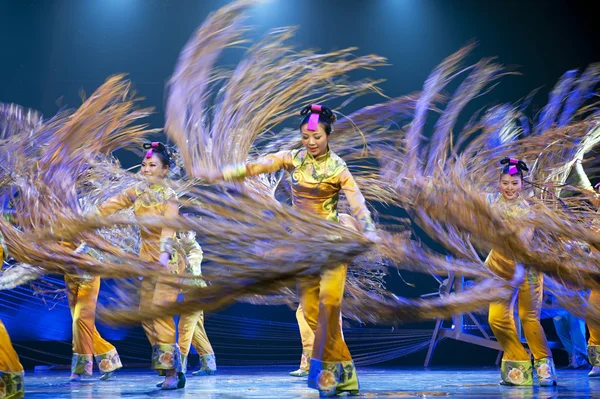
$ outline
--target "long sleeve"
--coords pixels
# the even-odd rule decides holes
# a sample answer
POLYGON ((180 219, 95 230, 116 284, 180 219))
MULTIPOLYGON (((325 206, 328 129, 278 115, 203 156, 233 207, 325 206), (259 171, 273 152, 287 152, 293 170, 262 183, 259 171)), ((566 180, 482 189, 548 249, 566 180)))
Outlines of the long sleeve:
POLYGON ((361 226, 364 232, 372 232, 376 231, 375 225, 372 219, 371 214, 366 205, 366 201, 349 170, 346 168, 340 173, 340 179, 341 187, 344 192, 352 210, 354 216, 361 226))
POLYGON ((128 208, 132 206, 136 198, 135 187, 131 187, 111 198, 103 203, 97 208, 98 212, 101 216, 105 216, 110 215, 120 210, 128 208))
POLYGON ((289 169, 292 164, 292 156, 290 151, 282 151, 277 153, 268 155, 255 161, 250 162, 238 165, 231 165, 224 168, 223 173, 224 180, 235 180, 243 178, 247 176, 252 176, 267 173, 271 173, 283 169, 289 169))

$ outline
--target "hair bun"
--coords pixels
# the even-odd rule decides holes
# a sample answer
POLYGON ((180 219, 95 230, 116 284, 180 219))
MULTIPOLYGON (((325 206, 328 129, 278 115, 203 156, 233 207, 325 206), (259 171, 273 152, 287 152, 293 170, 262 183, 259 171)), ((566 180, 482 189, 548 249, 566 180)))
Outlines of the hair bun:
POLYGON ((321 115, 328 119, 329 122, 331 123, 335 122, 337 118, 331 109, 327 107, 323 107, 322 110, 321 115))
POLYGON ((144 143, 143 148, 148 151, 146 154, 146 158, 150 158, 152 156, 152 152, 155 151, 162 154, 165 158, 166 161, 169 165, 172 164, 172 154, 162 142, 152 142, 150 143, 144 143))
POLYGON ((514 166, 521 172, 527 172, 530 170, 529 169, 524 161, 518 159, 506 157, 500 161, 501 166, 502 165, 507 165, 514 166))
POLYGON ((520 160, 519 160, 517 165, 517 169, 518 168, 523 171, 528 172, 529 170, 525 162, 520 160))
POLYGON ((327 135, 331 134, 333 130, 333 123, 336 119, 336 118, 332 110, 328 107, 316 104, 306 105, 300 112, 300 115, 304 117, 300 125, 301 128, 304 124, 307 124, 307 129, 311 131, 317 131, 317 126, 320 122, 323 126, 327 135))
POLYGON ((159 151, 162 151, 167 152, 167 149, 165 145, 161 142, 152 142, 150 143, 144 143, 143 146, 144 149, 155 149, 159 151))
POLYGON ((311 113, 311 105, 307 105, 300 111, 300 115, 303 116, 307 115, 310 111, 311 113))
POLYGON ((336 117, 332 110, 329 107, 315 104, 311 104, 306 106, 301 110, 300 115, 303 116, 314 113, 320 114, 320 117, 326 120, 331 123, 335 121, 336 117))

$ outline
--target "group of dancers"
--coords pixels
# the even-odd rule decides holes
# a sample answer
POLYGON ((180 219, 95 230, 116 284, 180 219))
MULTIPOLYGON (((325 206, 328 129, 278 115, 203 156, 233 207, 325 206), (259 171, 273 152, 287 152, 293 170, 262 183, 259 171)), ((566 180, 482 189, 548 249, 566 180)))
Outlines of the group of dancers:
MULTIPOLYGON (((261 294, 278 293, 282 285, 289 285, 290 274, 297 280, 296 293, 299 304, 296 314, 302 340, 302 360, 299 369, 290 375, 308 378, 308 386, 318 390, 321 396, 333 396, 344 393, 355 395, 359 393, 358 375, 342 331, 343 302, 348 274, 348 262, 365 251, 375 251, 388 256, 390 264, 395 263, 397 267, 418 267, 415 254, 419 250, 406 244, 409 239, 404 234, 402 240, 376 223, 366 201, 393 197, 404 198, 400 204, 424 212, 414 214, 426 225, 439 227, 441 222, 453 229, 444 227, 437 232, 446 231, 462 232, 451 236, 471 246, 468 234, 479 231, 475 225, 470 232, 469 224, 461 221, 463 210, 453 213, 449 204, 447 213, 434 204, 431 208, 422 198, 434 198, 434 193, 446 190, 446 201, 457 201, 468 194, 472 182, 477 179, 486 179, 487 194, 480 212, 502 228, 496 231, 489 226, 479 235, 490 237, 491 250, 484 262, 473 258, 465 251, 461 255, 472 263, 456 260, 429 266, 449 270, 460 267, 464 273, 468 265, 484 264, 486 269, 474 267, 469 272, 476 276, 487 276, 490 282, 500 288, 491 290, 490 298, 472 298, 479 291, 473 291, 466 302, 476 309, 481 308, 481 300, 489 307, 489 324, 503 351, 501 370, 501 384, 512 386, 533 385, 535 376, 540 386, 553 386, 557 384, 557 376, 553 359, 545 334, 540 322, 545 273, 550 274, 547 263, 531 263, 537 253, 535 249, 539 242, 540 227, 534 227, 531 221, 556 204, 559 196, 552 196, 547 203, 538 202, 533 190, 527 187, 529 173, 534 175, 524 160, 522 148, 515 144, 524 129, 514 129, 515 115, 507 119, 492 117, 499 108, 494 108, 486 115, 489 124, 478 126, 484 140, 487 136, 503 139, 493 145, 488 144, 493 141, 477 140, 467 145, 483 143, 477 151, 478 161, 483 159, 481 165, 470 164, 454 149, 441 157, 439 148, 447 148, 452 140, 452 116, 442 115, 428 151, 423 152, 419 142, 424 121, 423 116, 436 96, 436 92, 427 92, 446 76, 451 76, 456 64, 463 55, 448 58, 433 74, 420 98, 406 97, 398 101, 374 105, 358 112, 352 127, 340 132, 340 137, 346 138, 353 134, 360 137, 360 144, 385 142, 388 146, 396 141, 398 133, 390 130, 389 121, 401 114, 404 118, 409 108, 412 120, 402 132, 404 136, 397 152, 382 151, 379 155, 380 167, 375 174, 368 167, 353 176, 348 165, 336 152, 337 120, 336 113, 326 105, 310 104, 300 108, 300 122, 294 133, 287 133, 284 140, 264 144, 252 139, 245 148, 232 146, 242 140, 229 142, 216 134, 248 136, 255 139, 264 132, 241 133, 237 131, 215 132, 206 127, 199 127, 185 120, 194 109, 187 103, 179 107, 170 107, 166 132, 178 145, 183 158, 183 166, 188 177, 186 184, 199 187, 195 201, 181 200, 180 185, 174 185, 169 175, 178 165, 175 153, 161 142, 145 142, 139 175, 129 180, 130 184, 118 193, 95 203, 90 211, 83 212, 79 205, 66 201, 62 204, 71 204, 76 211, 68 214, 71 223, 89 227, 56 233, 60 229, 52 229, 52 224, 65 215, 45 217, 42 223, 24 227, 24 219, 11 220, 8 216, 0 225, 3 235, 2 257, 11 256, 17 262, 37 267, 48 272, 55 272, 54 265, 60 263, 59 258, 44 254, 49 236, 57 242, 56 251, 70 260, 65 268, 81 272, 64 274, 73 322, 73 355, 70 381, 77 383, 84 376, 91 376, 95 358, 103 380, 109 380, 122 365, 115 347, 101 337, 95 327, 96 310, 101 278, 110 276, 108 271, 93 265, 122 265, 123 270, 138 263, 117 250, 123 244, 115 239, 114 248, 96 241, 93 234, 100 227, 121 227, 125 222, 110 218, 128 209, 135 217, 127 223, 140 226, 138 259, 143 277, 135 303, 143 328, 152 347, 152 368, 166 378, 156 386, 164 390, 185 388, 187 359, 191 346, 195 347, 200 356, 200 366, 193 374, 210 375, 216 372, 215 355, 204 328, 202 304, 207 302, 186 302, 188 298, 206 298, 219 296, 218 276, 202 275, 201 266, 204 257, 201 245, 210 252, 211 241, 204 242, 203 235, 196 236, 196 231, 175 226, 193 226, 193 216, 180 215, 180 207, 192 208, 201 201, 203 187, 224 186, 226 191, 219 199, 226 205, 235 206, 235 193, 243 190, 244 184, 261 175, 273 174, 283 170, 287 173, 287 182, 291 196, 291 209, 282 205, 272 211, 273 220, 286 216, 288 225, 278 226, 300 241, 303 233, 310 238, 328 245, 332 253, 344 243, 355 242, 354 246, 349 245, 342 256, 349 261, 331 261, 332 257, 322 256, 321 264, 316 264, 314 269, 291 269, 275 273, 266 273, 253 284, 263 286, 261 294), (514 295, 518 297, 518 313, 531 355, 522 344, 514 321, 514 295), (25 246, 34 239, 42 240, 36 229, 45 231, 44 244, 38 244, 39 255, 26 254, 25 246), (251 146, 259 150, 272 147, 279 143, 279 148, 262 156, 248 156, 251 146), (393 162, 386 166, 385 161, 392 160, 403 167, 401 173, 394 173, 393 162), (405 258, 393 258, 399 247, 406 249, 405 258), (184 301, 178 312, 173 310, 182 292, 184 301), (478 175, 462 173, 465 169, 474 170, 478 168, 483 172, 478 175), (428 211, 432 215, 438 212, 439 220, 425 218, 428 211), (175 313, 180 315, 179 322, 175 325, 175 313), (206 131, 210 131, 210 140, 205 140, 206 131), (452 162, 446 159, 448 153, 454 158, 452 162), (173 109, 177 109, 180 113, 174 116, 173 109), (446 132, 446 138, 436 132, 446 132), (344 214, 343 209, 348 209, 350 214, 344 214), (332 233, 320 235, 323 230, 332 233), (423 162, 428 154, 430 161, 423 162), (363 138, 356 132, 362 130, 363 138), (49 259, 47 264, 39 259, 49 259), (513 141, 506 138, 512 134, 513 141), (196 141, 189 141, 195 135, 196 141), (340 230, 335 225, 344 226, 340 230), (302 227, 295 230, 294 225, 302 227)), ((0 397, 17 398, 24 396, 23 369, 4 326, 0 321, 0 397)), ((590 333, 588 352, 592 367, 589 377, 600 377, 600 320, 595 309, 600 308, 600 292, 592 280, 580 283, 593 290, 587 304, 586 322, 590 333)), ((573 151, 569 168, 574 170, 580 181, 581 192, 590 194, 592 204, 598 198, 581 164, 584 153, 596 142, 591 139, 561 143, 565 151, 573 151)), ((28 202, 28 195, 14 176, 6 174, 1 181, 3 195, 9 195, 14 214, 25 213, 30 217, 37 209, 28 202)), ((73 186, 65 195, 83 196, 83 187, 90 184, 89 170, 99 168, 97 162, 103 150, 76 152, 82 156, 75 159, 83 166, 73 178, 73 186)), ((247 2, 239 2, 221 10, 207 21, 200 32, 223 29, 223 22, 228 28, 235 26, 234 38, 240 28, 235 23, 247 2)), ((579 246, 586 249, 591 263, 595 262, 596 246, 593 223, 587 232, 577 230, 570 241, 563 236, 558 241, 578 242, 579 246)), ((266 246, 266 251, 257 251, 266 261, 278 249, 292 260, 290 249, 283 244, 278 247, 277 238, 267 236, 260 226, 249 226, 255 229, 257 236, 266 246)), ((443 305, 452 298, 440 298, 439 306, 414 302, 408 305, 399 301, 379 299, 392 312, 395 306, 399 311, 409 306, 422 310, 427 306, 438 307, 440 312, 456 310, 443 305)), ((17 135, 25 130, 22 125, 12 124, 8 119, 15 118, 15 113, 0 114, 0 126, 13 126, 4 130, 0 148, 11 145, 9 133, 17 135)), ((325 83, 315 95, 319 99, 352 94, 348 85, 325 87, 325 83), (322 90, 332 91, 328 96, 322 90)), ((55 122, 44 125, 45 131, 68 138, 68 128, 74 128, 74 120, 67 118, 65 122, 55 122)), ((65 138, 65 143, 47 157, 43 154, 29 154, 28 157, 39 157, 41 165, 53 165, 62 151, 75 151, 65 138)), ((578 132, 585 138, 595 137, 598 122, 592 118, 584 123, 577 121, 578 132)), ((340 153, 344 152, 353 160, 362 158, 353 138, 339 144, 340 153)), ((121 138, 131 134, 133 143, 140 144, 139 129, 125 130, 116 119, 111 127, 121 138)), ((283 118, 265 109, 264 114, 243 116, 260 121, 255 126, 271 126, 269 120, 283 118)), ((322 69, 340 66, 336 73, 345 73, 349 68, 346 59, 323 62, 322 69)), ((537 169, 542 161, 547 162, 546 173, 554 167, 563 169, 565 160, 553 161, 541 156, 534 162, 537 169)), ((97 106, 98 97, 92 96, 82 109, 73 115, 78 117, 97 106)), ((216 211, 213 219, 225 221, 218 228, 228 228, 225 220, 229 217, 225 206, 216 211)), ((250 262, 232 253, 223 265, 250 262)), ((194 68, 179 69, 174 79, 186 77, 194 68)), ((253 93, 259 92, 262 88, 252 86, 253 82, 247 82, 243 88, 253 93)), ((88 124, 83 129, 109 131, 102 125, 88 124)), ((245 84, 232 77, 227 90, 245 84)), ((110 100, 100 106, 102 110, 115 111, 110 100)), ((196 79, 197 90, 208 90, 197 83, 210 84, 208 80, 196 79)), ((227 292, 227 297, 244 296, 248 292, 227 292)), ((101 118, 105 113, 86 115, 91 121, 101 118)), ((438 259, 434 254, 422 252, 423 259, 438 259)), ((228 127, 225 121, 213 121, 212 126, 228 127)), ((177 94, 177 81, 171 86, 173 99, 177 94)), ((215 43, 202 42, 203 46, 218 45, 219 38, 214 38, 215 43)), ((182 60, 189 60, 191 52, 182 52, 182 60)), ((579 278, 575 274, 568 282, 576 284, 579 278)), ((48 168, 52 175, 47 179, 55 179, 56 170, 48 168)), ((551 126, 546 129, 554 134, 559 127, 551 126)), ((459 98, 452 106, 458 107, 465 98, 459 98)), ((357 87, 372 89, 372 85, 363 83, 357 87)), ((364 294, 364 308, 368 307, 368 295, 364 294)), ((492 65, 477 64, 482 68, 496 68, 492 65)), ((202 96, 187 98, 201 102, 202 96)), ((285 70, 280 64, 273 72, 285 70)), ((597 277, 592 267, 587 273, 597 277)), ((543 134, 538 132, 539 142, 543 141, 543 134)), ((273 197, 272 192, 264 192, 266 197, 273 197)), ((247 102, 257 100, 248 95, 247 102)), ((345 306, 353 306, 353 302, 348 300, 345 306)), ((475 198, 471 202, 477 205, 479 200, 475 198)), ((236 223, 231 223, 230 229, 235 229, 236 223)), ((436 229, 426 231, 435 235, 436 229)), ((593 212, 586 214, 593 220, 593 212)), ((574 260, 578 253, 574 252, 571 256, 574 260)), ((82 143, 79 148, 85 148, 86 143, 82 143)), ((268 90, 278 91, 276 86, 268 90)), ((226 95, 220 101, 227 102, 226 95)), ((549 190, 541 190, 544 196, 549 190)), ((543 245, 552 245, 549 240, 543 245)), ((511 113, 505 111, 504 118, 511 113)), ((489 80, 493 73, 486 75, 489 80)), ((540 143, 537 148, 545 148, 540 143)), ((255 274, 247 274, 256 279, 255 274)), ((327 69, 326 76, 332 73, 327 69)), ((440 91, 443 85, 435 88, 440 91)))

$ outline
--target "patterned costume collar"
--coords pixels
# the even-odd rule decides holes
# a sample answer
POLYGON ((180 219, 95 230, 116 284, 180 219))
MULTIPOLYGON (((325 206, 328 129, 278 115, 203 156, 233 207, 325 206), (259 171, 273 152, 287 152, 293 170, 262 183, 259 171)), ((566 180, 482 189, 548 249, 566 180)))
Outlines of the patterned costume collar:
POLYGON ((141 181, 137 186, 137 190, 138 190, 142 192, 149 191, 160 192, 164 191, 168 189, 168 186, 164 183, 166 182, 153 182, 141 181))
POLYGON ((498 193, 492 194, 492 200, 490 201, 490 205, 495 206, 502 210, 504 217, 513 217, 517 216, 522 215, 527 212, 527 210, 529 207, 529 203, 520 195, 516 198, 512 200, 507 200, 500 192, 496 192, 498 193))
POLYGON ((332 152, 331 152, 329 148, 328 148, 325 154, 323 154, 315 158, 311 153, 305 150, 305 149, 300 151, 304 153, 304 156, 306 160, 306 161, 315 163, 320 164, 328 161, 331 157, 332 152))
POLYGON ((163 203, 176 194, 176 193, 162 182, 155 182, 151 183, 145 182, 141 182, 136 187, 136 196, 137 194, 136 209, 141 205, 146 207, 153 206, 163 203))
POLYGON ((293 153, 295 167, 299 170, 303 170, 315 180, 320 181, 334 176, 341 172, 346 166, 345 162, 338 156, 334 152, 329 150, 324 154, 316 158, 311 155, 306 149, 301 149, 293 153))

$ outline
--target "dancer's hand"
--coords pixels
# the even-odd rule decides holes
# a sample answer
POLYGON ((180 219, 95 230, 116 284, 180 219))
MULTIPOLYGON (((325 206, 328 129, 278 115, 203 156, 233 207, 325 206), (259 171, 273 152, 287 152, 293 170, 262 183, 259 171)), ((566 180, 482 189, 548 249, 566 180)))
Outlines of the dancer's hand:
POLYGON ((170 254, 166 252, 162 252, 159 256, 159 262, 164 268, 168 269, 169 267, 170 254))
POLYGON ((369 231, 364 234, 365 238, 366 238, 370 241, 376 244, 380 242, 381 242, 381 238, 378 234, 377 232, 373 232, 369 231))

